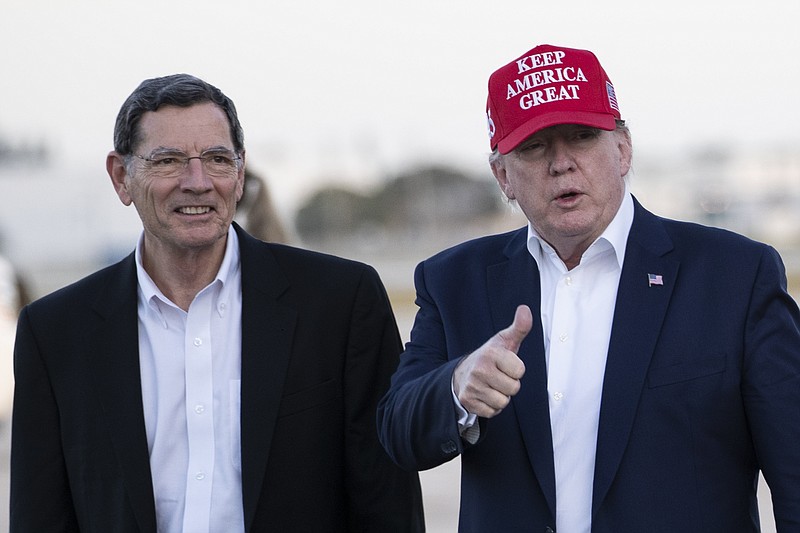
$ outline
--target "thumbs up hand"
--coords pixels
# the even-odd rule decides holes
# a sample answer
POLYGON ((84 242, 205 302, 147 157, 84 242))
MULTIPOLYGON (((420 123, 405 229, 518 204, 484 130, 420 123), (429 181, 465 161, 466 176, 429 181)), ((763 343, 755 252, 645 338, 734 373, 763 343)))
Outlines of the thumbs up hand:
POLYGON ((491 337, 486 343, 462 360, 455 369, 453 380, 454 391, 461 405, 469 412, 485 418, 490 418, 500 413, 508 404, 511 396, 515 395, 520 389, 520 381, 525 371, 524 363, 517 355, 521 344, 532 328, 533 319, 530 307, 521 304, 517 309, 512 324, 491 337))

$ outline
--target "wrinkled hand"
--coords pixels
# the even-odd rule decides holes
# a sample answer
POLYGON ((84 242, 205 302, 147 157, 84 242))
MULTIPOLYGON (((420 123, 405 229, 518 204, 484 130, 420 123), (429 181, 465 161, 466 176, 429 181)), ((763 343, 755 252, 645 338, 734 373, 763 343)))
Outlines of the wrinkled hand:
POLYGON ((485 418, 496 416, 507 406, 511 398, 520 390, 520 381, 525 371, 524 363, 517 355, 520 345, 531 330, 533 321, 530 307, 521 304, 516 310, 513 323, 505 329, 500 331, 474 352, 462 360, 454 371, 453 381, 454 391, 462 406, 469 412, 485 418))

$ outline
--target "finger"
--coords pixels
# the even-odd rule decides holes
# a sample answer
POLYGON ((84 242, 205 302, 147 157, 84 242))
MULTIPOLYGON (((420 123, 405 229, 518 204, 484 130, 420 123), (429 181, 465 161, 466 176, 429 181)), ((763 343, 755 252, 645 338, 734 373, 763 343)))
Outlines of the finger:
POLYGON ((505 396, 515 396, 521 387, 521 379, 524 375, 525 369, 524 363, 518 358, 509 352, 509 357, 515 360, 501 363, 505 366, 498 365, 498 369, 502 371, 487 378, 487 386, 505 396))
POLYGON ((497 334, 504 348, 517 354, 521 344, 532 328, 533 319, 530 308, 526 305, 521 305, 517 307, 513 321, 511 325, 497 334))
POLYGON ((469 412, 484 418, 490 418, 500 413, 510 403, 510 398, 495 391, 487 390, 480 395, 475 397, 469 396, 459 400, 464 408, 469 412))
MULTIPOLYGON (((511 377, 496 368, 493 372, 486 374, 472 374, 464 380, 462 389, 458 390, 454 389, 458 398, 462 405, 473 400, 478 400, 498 409, 505 407, 510 398, 518 393, 521 387, 521 380, 511 377)), ((505 352, 511 357, 516 357, 513 353, 505 352)), ((520 365, 524 372, 524 365, 520 363, 520 365)))
POLYGON ((462 391, 455 393, 461 402, 466 398, 477 398, 495 407, 504 407, 503 400, 508 398, 517 394, 521 386, 521 380, 509 376, 502 372, 495 371, 490 375, 480 377, 472 376, 465 382, 462 391))

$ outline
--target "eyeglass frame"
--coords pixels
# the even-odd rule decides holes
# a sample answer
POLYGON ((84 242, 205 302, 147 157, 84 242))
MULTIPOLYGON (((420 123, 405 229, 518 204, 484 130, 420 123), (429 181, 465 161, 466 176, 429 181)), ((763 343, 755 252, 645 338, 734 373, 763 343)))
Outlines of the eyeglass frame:
MULTIPOLYGON (((188 156, 184 151, 171 149, 155 150, 148 156, 132 153, 128 157, 135 157, 151 165, 149 170, 153 171, 155 167, 152 166, 157 156, 162 155, 171 157, 178 160, 182 163, 181 171, 185 171, 188 167, 189 163, 192 159, 199 159, 203 168, 207 171, 204 157, 211 156, 215 153, 219 155, 226 154, 234 154, 230 158, 233 162, 237 173, 241 168, 243 158, 241 154, 234 150, 226 148, 222 149, 218 148, 210 148, 202 152, 197 156, 188 156)), ((160 171, 155 170, 156 174, 160 171)))

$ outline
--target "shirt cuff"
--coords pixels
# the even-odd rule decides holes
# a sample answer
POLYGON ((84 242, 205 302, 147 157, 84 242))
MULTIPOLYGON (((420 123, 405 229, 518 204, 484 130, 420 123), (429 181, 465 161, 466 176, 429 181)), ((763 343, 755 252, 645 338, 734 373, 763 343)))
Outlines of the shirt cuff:
POLYGON ((457 421, 459 433, 462 438, 470 444, 475 444, 478 440, 480 436, 480 426, 476 423, 477 419, 477 415, 468 412, 459 401, 455 393, 453 383, 451 379, 451 394, 458 417, 457 421))

